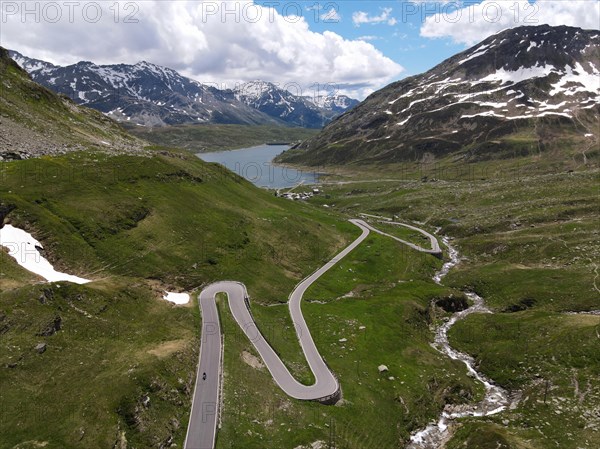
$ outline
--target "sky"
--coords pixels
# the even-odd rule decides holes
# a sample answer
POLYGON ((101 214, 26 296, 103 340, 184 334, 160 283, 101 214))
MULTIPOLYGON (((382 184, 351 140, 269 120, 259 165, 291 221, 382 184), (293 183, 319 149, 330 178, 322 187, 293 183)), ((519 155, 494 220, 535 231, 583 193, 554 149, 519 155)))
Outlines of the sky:
POLYGON ((440 1, 434 2, 401 0, 379 1, 288 1, 284 0, 194 1, 102 1, 0 1, 0 46, 63 66, 85 60, 99 64, 134 63, 143 60, 172 68, 193 79, 222 88, 234 88, 238 83, 259 79, 273 82, 295 93, 306 95, 344 94, 360 99, 391 82, 426 71, 451 56, 504 29, 524 25, 567 25, 596 30, 600 25, 600 0, 498 0, 440 1))

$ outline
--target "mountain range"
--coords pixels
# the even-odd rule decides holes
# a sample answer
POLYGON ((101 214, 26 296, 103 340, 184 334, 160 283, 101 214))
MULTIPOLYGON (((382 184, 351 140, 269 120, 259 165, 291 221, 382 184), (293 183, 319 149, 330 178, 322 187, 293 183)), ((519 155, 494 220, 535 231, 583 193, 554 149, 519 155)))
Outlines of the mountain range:
POLYGON ((261 81, 255 81, 242 84, 234 89, 235 97, 245 104, 268 115, 299 126, 311 128, 320 128, 342 113, 357 105, 360 102, 343 95, 331 95, 297 96, 286 90, 278 87, 272 83, 261 81))
POLYGON ((141 154, 147 143, 132 136, 114 121, 95 110, 77 105, 69 98, 56 94, 50 90, 34 82, 24 70, 10 58, 6 49, 0 47, 0 161, 25 159, 42 156, 55 156, 69 152, 91 150, 101 153, 126 154, 141 154))
POLYGON ((272 83, 260 81, 241 84, 232 89, 221 89, 195 81, 180 74, 174 70, 144 61, 135 64, 99 65, 86 61, 66 66, 58 66, 45 61, 29 58, 16 51, 9 51, 10 56, 38 83, 58 93, 64 94, 77 103, 100 111, 117 121, 149 127, 198 123, 239 124, 251 125, 268 124, 320 128, 359 102, 344 96, 311 97, 296 95, 272 83))
POLYGON ((450 156, 452 160, 472 162, 525 156, 554 150, 563 151, 582 147, 583 154, 578 156, 585 162, 591 156, 598 156, 598 124, 600 109, 600 32, 564 26, 554 27, 543 25, 510 29, 497 33, 471 48, 448 59, 425 73, 398 81, 372 94, 358 106, 338 117, 318 134, 282 156, 280 161, 310 165, 325 165, 374 163, 432 162, 450 156))

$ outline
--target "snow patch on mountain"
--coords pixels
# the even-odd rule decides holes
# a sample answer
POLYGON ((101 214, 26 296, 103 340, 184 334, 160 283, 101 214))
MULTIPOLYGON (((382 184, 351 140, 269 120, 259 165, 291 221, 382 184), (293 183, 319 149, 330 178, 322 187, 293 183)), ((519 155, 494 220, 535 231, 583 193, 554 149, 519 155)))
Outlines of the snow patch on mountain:
MULTIPOLYGON (((444 61, 426 73, 395 82, 372 94, 349 114, 342 115, 321 133, 299 146, 299 151, 281 160, 304 164, 340 164, 361 161, 394 162, 417 159, 423 156, 440 158, 467 147, 478 150, 464 157, 493 158, 493 150, 503 151, 516 143, 504 137, 523 129, 540 138, 539 148, 559 148, 559 137, 564 130, 586 128, 597 122, 600 105, 600 43, 598 33, 571 27, 524 26, 502 31, 467 50, 444 61), (440 138, 453 132, 457 131, 451 139, 440 138)), ((520 154, 525 148, 506 155, 520 154)))
POLYGON ((473 59, 486 53, 486 49, 490 48, 490 44, 486 45, 484 44, 477 48, 476 51, 466 58, 458 62, 459 65, 461 65, 468 61, 473 59))
POLYGON ((474 84, 478 84, 482 82, 501 82, 502 84, 510 82, 511 83, 516 83, 535 78, 544 77, 553 72, 557 72, 557 69, 551 65, 546 64, 543 66, 536 65, 528 68, 523 67, 517 70, 513 71, 502 68, 491 74, 479 80, 474 82, 474 84))
POLYGON ((564 95, 571 96, 579 92, 600 92, 600 73, 593 63, 589 61, 589 65, 591 68, 591 72, 586 71, 580 63, 576 63, 574 68, 570 66, 567 66, 563 76, 561 77, 560 81, 552 85, 552 89, 549 93, 550 96, 554 96, 558 93, 563 93, 564 95))

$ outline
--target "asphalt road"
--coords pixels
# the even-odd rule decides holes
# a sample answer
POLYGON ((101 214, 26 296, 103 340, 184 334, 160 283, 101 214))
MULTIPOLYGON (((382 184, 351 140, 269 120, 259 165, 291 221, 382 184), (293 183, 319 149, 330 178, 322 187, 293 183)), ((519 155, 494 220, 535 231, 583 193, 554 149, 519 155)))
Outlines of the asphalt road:
POLYGON ((215 294, 223 290, 218 288, 219 284, 212 284, 200 293, 199 300, 202 317, 202 324, 200 354, 189 424, 184 447, 188 449, 213 449, 215 443, 220 381, 221 353, 221 331, 215 299, 215 294), (203 379, 203 373, 206 373, 206 380, 203 379))
MULTIPOLYGON (((431 248, 424 248, 379 230, 373 227, 366 222, 362 222, 365 227, 372 231, 391 238, 412 248, 418 251, 438 256, 442 254, 442 251, 439 245, 437 238, 428 232, 424 230, 414 226, 403 223, 385 220, 384 223, 408 228, 418 232, 429 238, 431 246, 431 248)), ((378 216, 374 216, 365 214, 360 214, 367 216, 376 218, 378 216)))
MULTIPOLYGON (((257 350, 276 383, 285 393, 294 398, 304 400, 319 400, 335 395, 339 390, 339 382, 328 367, 317 349, 301 311, 301 300, 306 290, 321 276, 358 246, 369 234, 370 230, 386 235, 361 220, 349 220, 363 231, 361 235, 342 251, 322 267, 299 283, 289 297, 288 305, 301 347, 315 378, 315 383, 309 386, 299 383, 291 374, 259 330, 250 312, 248 302, 249 298, 244 284, 232 281, 224 281, 211 284, 200 292, 199 300, 202 317, 202 332, 199 363, 190 419, 184 449, 214 449, 219 403, 221 359, 221 331, 215 299, 216 294, 223 292, 227 294, 229 306, 233 317, 257 350)), ((390 236, 420 251, 434 253, 434 252, 390 236)), ((428 234, 432 240, 432 248, 438 248, 436 238, 428 234)))

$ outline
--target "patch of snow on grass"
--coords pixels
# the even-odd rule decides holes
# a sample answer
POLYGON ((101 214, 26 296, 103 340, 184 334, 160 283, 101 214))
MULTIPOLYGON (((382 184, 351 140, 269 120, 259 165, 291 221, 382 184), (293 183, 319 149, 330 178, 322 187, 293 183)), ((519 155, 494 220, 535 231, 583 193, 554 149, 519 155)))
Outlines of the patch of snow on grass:
POLYGON ((164 299, 175 304, 176 304, 180 305, 189 303, 190 299, 190 295, 186 293, 165 292, 164 296, 163 294, 163 299, 164 299))
POLYGON ((14 258, 18 264, 27 270, 42 277, 50 282, 68 281, 78 284, 84 284, 92 281, 68 274, 56 271, 50 262, 42 256, 39 249, 43 249, 42 245, 30 234, 23 230, 10 225, 5 225, 0 231, 0 245, 8 248, 10 256, 14 258))

